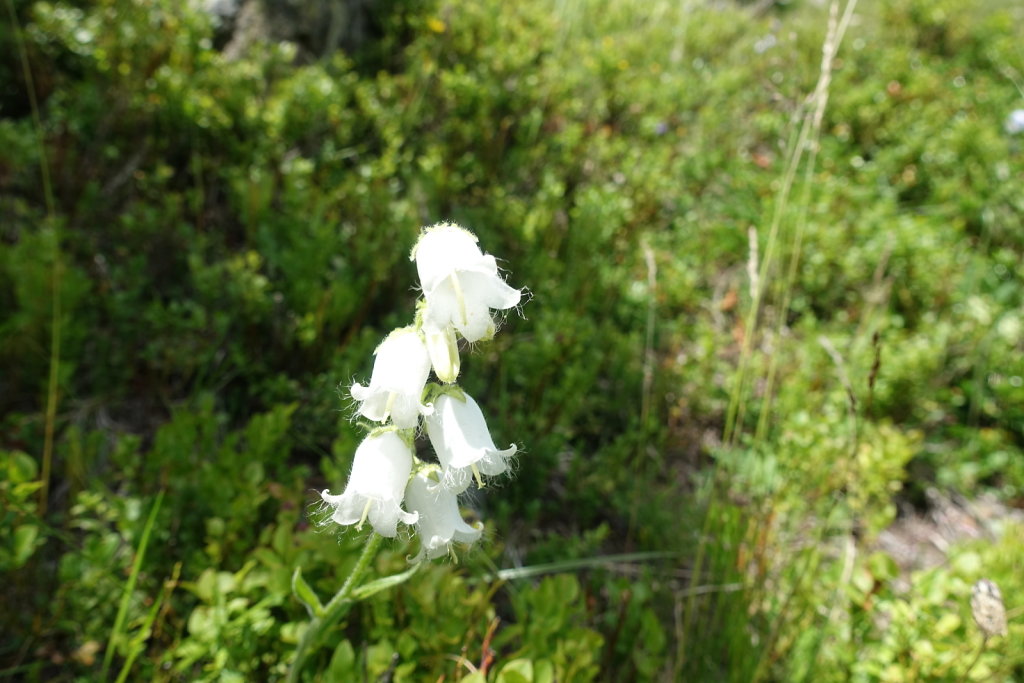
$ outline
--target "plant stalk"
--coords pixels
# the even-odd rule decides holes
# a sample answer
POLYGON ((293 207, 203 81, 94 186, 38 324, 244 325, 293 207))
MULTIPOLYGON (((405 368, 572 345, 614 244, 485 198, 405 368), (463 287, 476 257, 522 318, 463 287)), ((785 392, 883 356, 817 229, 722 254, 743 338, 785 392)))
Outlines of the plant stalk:
POLYGON ((340 589, 325 607, 322 617, 313 618, 300 641, 287 678, 287 683, 297 683, 300 679, 301 672, 306 659, 314 644, 319 641, 321 635, 338 621, 351 601, 351 594, 359 584, 371 561, 375 557, 383 539, 381 535, 372 533, 365 545, 352 571, 340 589))
POLYGON ((48 165, 45 138, 33 77, 19 19, 12 0, 7 0, 6 4, 12 24, 25 82, 39 151, 41 178, 49 222, 54 232, 53 263, 51 273, 51 285, 52 291, 50 355, 44 418, 44 441, 40 479, 42 483, 39 493, 39 517, 45 516, 48 507, 49 483, 52 462, 56 414, 58 400, 61 333, 61 304, 60 297, 61 277, 60 236, 56 220, 56 209, 48 165))

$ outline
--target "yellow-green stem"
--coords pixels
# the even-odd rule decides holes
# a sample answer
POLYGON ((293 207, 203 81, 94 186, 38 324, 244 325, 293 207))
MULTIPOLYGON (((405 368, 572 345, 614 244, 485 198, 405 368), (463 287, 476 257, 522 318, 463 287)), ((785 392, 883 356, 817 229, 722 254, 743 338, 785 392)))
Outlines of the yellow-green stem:
POLYGON ((359 584, 370 563, 375 556, 383 539, 379 534, 373 532, 367 541, 352 571, 341 588, 325 607, 322 616, 312 619, 299 644, 287 678, 288 683, 295 683, 299 680, 304 663, 311 649, 320 639, 321 635, 336 623, 350 602, 351 594, 359 584))
POLYGON ((61 342, 60 327, 61 308, 60 303, 60 289, 61 273, 59 232, 57 232, 55 204, 49 172, 43 131, 32 73, 30 68, 19 21, 12 0, 7 0, 6 4, 10 15, 27 90, 39 150, 41 179, 50 223, 54 231, 53 260, 51 275, 52 296, 50 357, 44 432, 39 510, 39 515, 45 515, 48 505, 49 476, 51 471, 57 402, 61 342))

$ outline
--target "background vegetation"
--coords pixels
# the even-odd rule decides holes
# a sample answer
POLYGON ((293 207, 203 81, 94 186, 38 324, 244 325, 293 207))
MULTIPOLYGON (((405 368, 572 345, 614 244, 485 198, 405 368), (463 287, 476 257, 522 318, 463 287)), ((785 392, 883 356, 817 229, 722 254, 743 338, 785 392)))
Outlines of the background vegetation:
MULTIPOLYGON (((487 536, 458 566, 438 563, 400 587, 359 603, 315 654, 308 680, 480 681, 691 680, 1015 680, 1024 677, 1024 529, 1017 514, 1024 496, 1024 139, 1003 124, 1024 102, 1024 8, 1009 0, 864 0, 850 13, 810 3, 387 0, 327 22, 322 5, 244 5, 234 15, 171 0, 7 0, 0 28, 0 527, 0 677, 33 680, 274 680, 283 676, 308 615, 289 588, 295 566, 323 596, 336 591, 363 540, 312 525, 316 489, 341 487, 361 434, 350 421, 346 385, 370 373, 370 352, 385 332, 411 318, 415 269, 406 256, 421 225, 449 219, 470 226, 533 298, 494 340, 464 357, 465 386, 485 407, 497 441, 525 446, 516 477, 472 500, 487 536), (1009 635, 985 640, 970 618, 970 585, 985 576, 1000 585, 1010 616, 1009 635), (944 515, 950 529, 935 563, 916 563, 939 531, 892 546, 892 524, 944 515), (621 553, 662 552, 637 563, 621 553), (823 45, 837 57, 822 69, 823 45)), ((416 542, 400 539, 378 558, 375 573, 401 571, 416 542)))

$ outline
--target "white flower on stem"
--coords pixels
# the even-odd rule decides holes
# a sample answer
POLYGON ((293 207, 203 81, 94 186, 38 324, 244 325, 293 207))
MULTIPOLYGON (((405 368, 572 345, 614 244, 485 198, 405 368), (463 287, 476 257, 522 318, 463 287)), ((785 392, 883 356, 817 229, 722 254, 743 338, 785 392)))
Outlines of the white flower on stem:
POLYGON ((382 536, 396 537, 398 520, 410 525, 417 523, 418 515, 402 510, 401 505, 411 471, 413 454, 410 448, 395 431, 385 431, 369 435, 356 450, 352 469, 347 486, 341 495, 331 495, 327 488, 321 494, 323 501, 334 508, 331 520, 342 525, 356 525, 357 530, 368 520, 376 532, 382 536))
POLYGON ((378 422, 386 422, 390 417, 396 427, 403 428, 416 428, 420 414, 429 414, 432 408, 421 403, 422 395, 430 371, 431 363, 426 345, 413 327, 407 327, 393 331, 375 350, 375 360, 369 387, 356 383, 351 388, 352 396, 361 403, 358 412, 368 418, 378 422))
POLYGON ((495 446, 478 404, 468 395, 464 395, 464 400, 446 393, 438 396, 434 404, 434 412, 424 420, 428 436, 441 464, 443 485, 454 493, 460 493, 468 488, 471 481, 475 478, 479 487, 483 486, 482 475, 492 476, 501 474, 508 469, 507 460, 516 453, 517 448, 513 443, 508 449, 500 450, 495 446))
POLYGON ((418 514, 417 529, 421 539, 421 549, 418 557, 436 558, 448 553, 453 542, 471 544, 481 536, 482 530, 479 526, 475 528, 464 521, 459 512, 456 495, 431 477, 431 470, 421 470, 410 480, 406 490, 407 507, 418 514))
POLYGON ((421 285, 427 304, 425 321, 442 330, 452 324, 467 341, 474 342, 492 337, 496 327, 489 309, 505 310, 517 306, 521 297, 520 290, 510 287, 499 275, 494 256, 482 254, 475 235, 454 224, 442 223, 425 229, 413 250, 412 257, 416 262, 421 285))

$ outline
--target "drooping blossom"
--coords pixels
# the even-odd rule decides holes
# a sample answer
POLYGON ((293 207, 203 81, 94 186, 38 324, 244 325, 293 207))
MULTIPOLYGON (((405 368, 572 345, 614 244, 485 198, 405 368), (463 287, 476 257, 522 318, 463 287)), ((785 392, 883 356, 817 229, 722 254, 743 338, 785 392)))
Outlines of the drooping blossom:
POLYGON ((416 524, 418 517, 417 513, 403 510, 401 505, 411 471, 413 454, 410 448, 395 431, 384 431, 370 434, 357 448, 348 484, 341 495, 332 495, 326 488, 321 494, 323 501, 334 508, 331 519, 341 525, 356 525, 359 529, 367 520, 378 534, 388 537, 395 537, 397 533, 397 523, 416 524))
POLYGON ((495 331, 495 325, 490 309, 503 310, 516 306, 521 298, 521 291, 511 287, 500 277, 494 256, 483 254, 474 235, 461 227, 446 222, 425 229, 411 255, 416 263, 422 289, 426 303, 425 321, 441 331, 452 324, 467 341, 474 342, 492 337, 495 331))
POLYGON ((430 407, 421 403, 423 391, 430 371, 431 363, 427 348, 420 336, 411 326, 393 331, 375 350, 375 361, 369 386, 354 384, 351 389, 352 396, 360 402, 359 413, 376 422, 385 422, 390 418, 395 426, 402 428, 416 428, 420 414, 429 414, 430 407))
POLYGON ((432 470, 425 469, 420 471, 410 480, 406 490, 406 503, 410 510, 418 514, 417 529, 421 542, 420 558, 434 559, 450 552, 452 542, 471 544, 481 536, 482 528, 475 528, 464 521, 459 512, 456 495, 432 477, 432 470))
POLYGON ((464 399, 443 393, 435 400, 433 413, 425 419, 427 433, 440 462, 442 470, 441 479, 442 484, 454 493, 459 493, 467 489, 471 481, 475 478, 479 486, 483 486, 482 475, 492 476, 501 474, 508 469, 508 459, 516 453, 517 447, 513 444, 507 449, 499 450, 495 445, 480 409, 475 401, 468 395, 463 395, 464 399))

